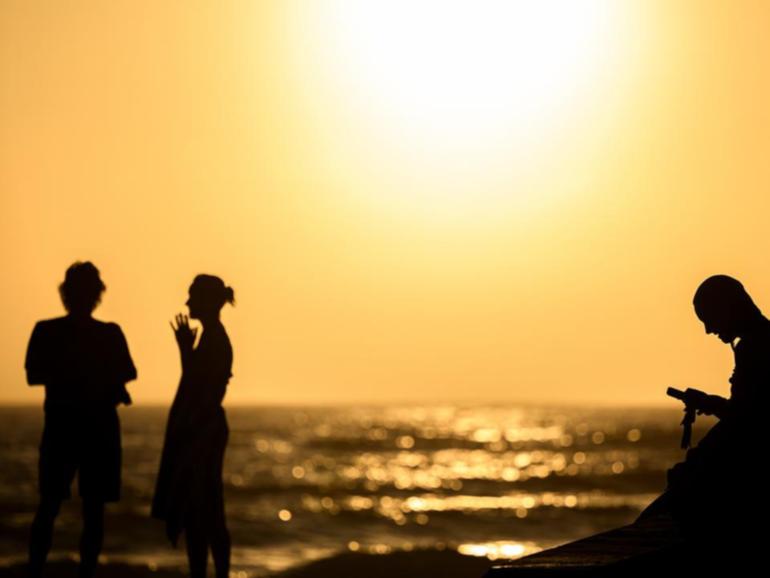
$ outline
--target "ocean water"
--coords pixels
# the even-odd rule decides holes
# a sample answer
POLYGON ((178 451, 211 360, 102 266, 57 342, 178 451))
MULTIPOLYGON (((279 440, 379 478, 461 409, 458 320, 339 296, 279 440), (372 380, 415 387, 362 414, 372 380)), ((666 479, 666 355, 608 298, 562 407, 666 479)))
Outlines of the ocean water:
MULTIPOLYGON (((679 444, 681 411, 654 409, 591 409, 568 407, 437 405, 317 408, 236 407, 227 410, 231 433, 225 465, 226 504, 233 541, 233 565, 252 576, 265 576, 299 564, 351 550, 378 553, 425 548, 454 549, 462 553, 495 559, 516 557, 629 522, 665 487, 665 470, 684 456, 679 444)), ((121 408, 124 453, 122 501, 107 507, 105 559, 157 566, 184 565, 184 550, 173 550, 165 541, 162 523, 148 518, 167 410, 153 407, 121 408)), ((1 407, 0 422, 0 565, 24 560, 28 528, 36 505, 37 450, 42 426, 41 407, 1 407)), ((79 501, 75 498, 65 505, 57 524, 52 558, 75 556, 80 528, 79 501)))

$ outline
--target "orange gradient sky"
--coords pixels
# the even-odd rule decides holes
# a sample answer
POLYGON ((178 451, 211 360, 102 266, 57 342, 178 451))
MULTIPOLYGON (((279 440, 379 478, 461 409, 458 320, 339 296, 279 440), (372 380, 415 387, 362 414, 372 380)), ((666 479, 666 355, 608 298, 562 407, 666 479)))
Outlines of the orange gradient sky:
POLYGON ((178 381, 179 363, 168 320, 182 309, 190 281, 198 272, 217 273, 236 289, 237 306, 222 314, 236 351, 229 403, 445 402, 666 403, 665 386, 699 386, 725 395, 733 360, 729 348, 704 333, 689 304, 695 288, 708 274, 729 273, 742 280, 761 308, 770 311, 770 161, 770 6, 766 2, 650 1, 518 2, 205 2, 4 0, 0 5, 0 163, 3 331, 0 335, 0 401, 40 403, 43 391, 25 387, 22 358, 35 320, 62 314, 56 288, 73 260, 94 260, 109 288, 96 317, 121 323, 141 377, 131 387, 136 403, 170 403, 178 381))

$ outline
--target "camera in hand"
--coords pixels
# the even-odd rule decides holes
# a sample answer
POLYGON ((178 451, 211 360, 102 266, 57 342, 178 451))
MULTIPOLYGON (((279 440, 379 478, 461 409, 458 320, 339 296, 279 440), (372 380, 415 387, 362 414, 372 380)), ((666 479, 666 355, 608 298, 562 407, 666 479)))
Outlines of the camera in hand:
POLYGON ((684 391, 671 387, 666 390, 667 395, 683 402, 686 407, 698 410, 708 406, 710 395, 700 390, 692 388, 688 388, 684 391))
POLYGON ((683 428, 683 432, 680 446, 684 449, 689 448, 691 444, 692 426, 695 421, 697 412, 708 406, 710 396, 704 392, 696 389, 690 388, 683 391, 672 387, 668 387, 666 392, 669 396, 682 401, 685 405, 685 414, 681 424, 683 428))

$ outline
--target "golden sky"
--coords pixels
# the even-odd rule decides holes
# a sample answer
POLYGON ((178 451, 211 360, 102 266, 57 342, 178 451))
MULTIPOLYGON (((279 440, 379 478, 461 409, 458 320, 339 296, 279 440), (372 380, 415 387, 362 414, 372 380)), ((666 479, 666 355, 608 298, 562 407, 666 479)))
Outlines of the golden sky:
POLYGON ((236 352, 229 402, 282 403, 508 401, 603 403, 665 403, 665 386, 697 386, 725 394, 732 363, 730 348, 703 332, 690 304, 699 281, 716 272, 740 278, 761 308, 770 311, 769 231, 770 187, 770 4, 760 1, 593 0, 537 3, 541 8, 508 2, 185 1, 123 0, 109 2, 4 0, 0 1, 0 163, 3 330, 0 336, 0 401, 40 403, 42 391, 25 387, 22 357, 35 320, 62 314, 56 287, 71 261, 94 260, 109 288, 95 316, 121 324, 141 376, 131 387, 136 402, 171 402, 180 366, 168 322, 182 308, 195 273, 216 273, 236 289, 237 306, 222 313, 236 352))

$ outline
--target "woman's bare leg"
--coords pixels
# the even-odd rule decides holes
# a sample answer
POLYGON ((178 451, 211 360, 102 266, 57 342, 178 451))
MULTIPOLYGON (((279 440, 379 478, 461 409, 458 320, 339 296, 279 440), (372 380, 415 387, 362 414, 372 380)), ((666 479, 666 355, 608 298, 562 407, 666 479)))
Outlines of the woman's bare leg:
POLYGON ((217 518, 212 525, 213 529, 211 537, 211 547, 216 573, 216 578, 228 578, 230 567, 231 539, 227 528, 223 506, 217 514, 217 518))
POLYGON ((206 574, 208 557, 208 543, 207 536, 208 532, 200 516, 192 515, 187 518, 185 522, 185 535, 186 547, 191 578, 205 578, 206 574))

